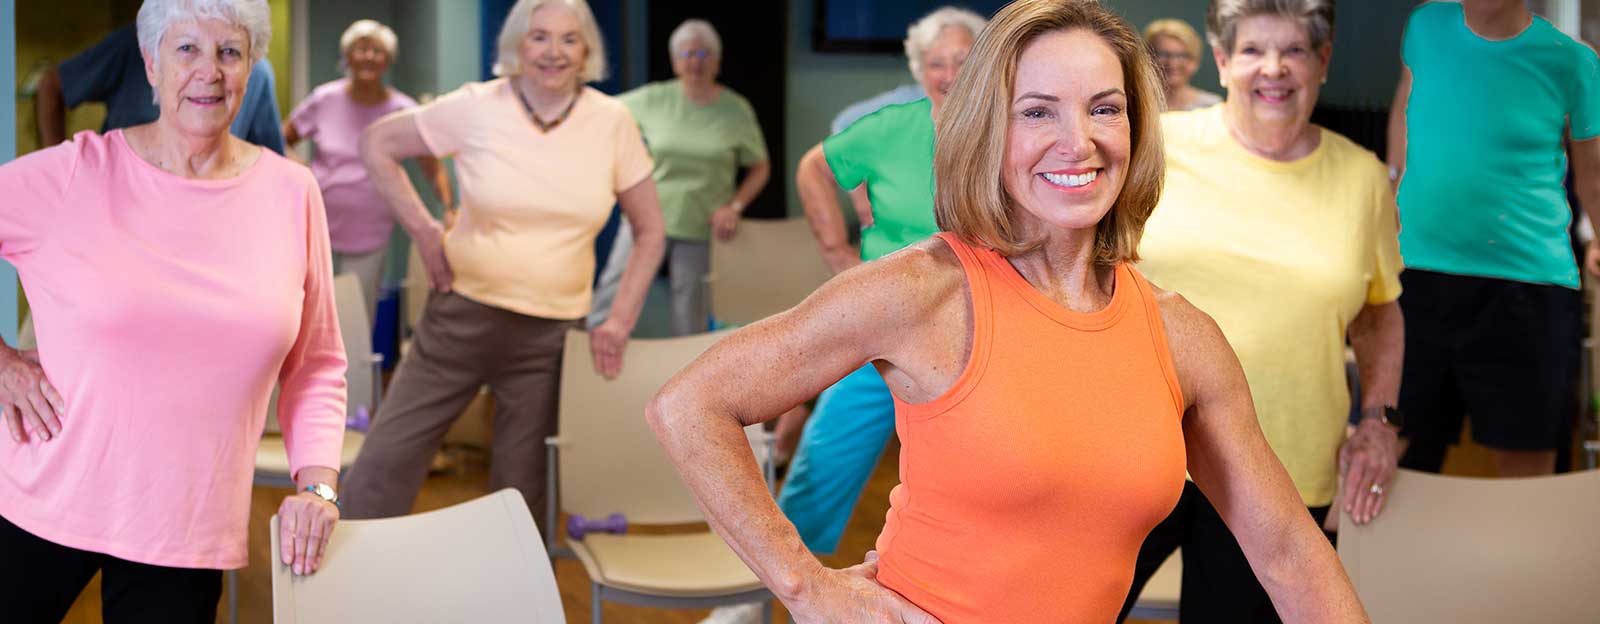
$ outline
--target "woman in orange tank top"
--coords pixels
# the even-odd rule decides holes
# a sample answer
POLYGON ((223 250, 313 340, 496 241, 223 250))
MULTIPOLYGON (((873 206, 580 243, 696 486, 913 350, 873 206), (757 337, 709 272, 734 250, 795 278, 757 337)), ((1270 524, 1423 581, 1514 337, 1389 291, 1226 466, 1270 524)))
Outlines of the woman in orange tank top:
POLYGON ((653 401, 646 415, 715 528, 801 622, 1111 622, 1127 594, 1140 542, 1177 502, 1187 471, 1234 531, 1281 614, 1290 622, 1359 622, 1367 620, 1342 568, 1259 431, 1243 373, 1216 324, 1179 296, 1150 286, 1131 265, 1143 226, 1159 196, 1163 170, 1159 124, 1161 85, 1134 30, 1092 0, 1019 0, 1000 11, 980 35, 937 122, 935 211, 944 234, 840 274, 796 308, 732 334, 678 374, 653 401), (826 569, 809 553, 766 491, 741 428, 777 416, 868 361, 874 364, 895 395, 902 475, 875 555, 847 570, 826 569))

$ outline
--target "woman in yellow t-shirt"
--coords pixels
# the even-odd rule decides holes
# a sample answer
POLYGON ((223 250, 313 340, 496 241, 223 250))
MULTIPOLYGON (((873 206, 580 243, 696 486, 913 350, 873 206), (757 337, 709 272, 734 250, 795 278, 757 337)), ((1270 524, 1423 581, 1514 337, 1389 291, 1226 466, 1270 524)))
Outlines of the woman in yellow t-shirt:
MULTIPOLYGON (((1144 233, 1141 268, 1157 286, 1179 291, 1216 320, 1243 364, 1263 432, 1294 482, 1309 512, 1321 523, 1332 510, 1339 479, 1345 483, 1339 507, 1363 524, 1379 512, 1396 463, 1396 412, 1403 348, 1403 319, 1398 305, 1400 264, 1394 202, 1385 168, 1371 152, 1309 121, 1330 62, 1334 15, 1333 0, 1213 0, 1207 16, 1208 35, 1228 96, 1221 106, 1163 116, 1168 166, 1163 197, 1144 233), (1362 420, 1351 429, 1344 353, 1347 333, 1360 369, 1362 420)), ((1208 500, 1190 483, 1173 514, 1152 532, 1141 552, 1129 607, 1152 572, 1178 547, 1182 548, 1186 578, 1208 578, 1208 591, 1184 591, 1183 621, 1276 622, 1278 617, 1235 540, 1208 500)))

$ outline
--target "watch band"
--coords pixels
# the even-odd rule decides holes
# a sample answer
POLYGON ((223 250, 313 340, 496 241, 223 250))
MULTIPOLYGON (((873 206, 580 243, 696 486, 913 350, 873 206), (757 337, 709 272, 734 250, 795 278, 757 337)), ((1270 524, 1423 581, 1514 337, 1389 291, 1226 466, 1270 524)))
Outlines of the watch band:
POLYGON ((319 482, 306 486, 303 491, 308 492, 343 509, 336 491, 330 486, 324 483, 319 482))

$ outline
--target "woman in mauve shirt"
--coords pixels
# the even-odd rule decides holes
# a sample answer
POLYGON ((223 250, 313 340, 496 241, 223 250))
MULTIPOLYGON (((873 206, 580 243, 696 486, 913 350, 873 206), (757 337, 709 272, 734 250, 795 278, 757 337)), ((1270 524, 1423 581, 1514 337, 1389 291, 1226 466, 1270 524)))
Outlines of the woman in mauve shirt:
POLYGON ((214 622, 223 570, 245 567, 254 459, 274 385, 280 386, 277 410, 298 489, 279 506, 284 562, 303 575, 316 570, 339 512, 334 501, 345 414, 345 361, 332 294, 326 221, 317 183, 301 165, 229 135, 253 63, 266 54, 271 15, 266 0, 146 0, 137 17, 140 45, 161 112, 156 122, 100 135, 89 131, 0 168, 0 256, 15 265, 34 313, 39 350, 25 354, 0 345, 0 396, 7 435, 0 439, 0 599, 7 622, 60 621, 94 573, 103 572, 103 607, 107 621, 214 622))

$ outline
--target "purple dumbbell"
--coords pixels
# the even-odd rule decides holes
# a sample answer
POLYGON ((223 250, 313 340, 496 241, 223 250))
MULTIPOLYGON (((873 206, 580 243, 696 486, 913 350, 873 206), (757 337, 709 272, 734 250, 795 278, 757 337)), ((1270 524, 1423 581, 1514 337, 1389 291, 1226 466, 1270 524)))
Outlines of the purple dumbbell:
POLYGON ((587 533, 600 533, 623 534, 627 531, 627 521, 621 513, 614 513, 604 518, 588 518, 577 515, 568 516, 567 531, 570 538, 581 541, 587 533))
POLYGON ((347 429, 364 433, 370 429, 371 420, 369 410, 366 405, 359 405, 353 413, 348 416, 346 426, 347 429))

